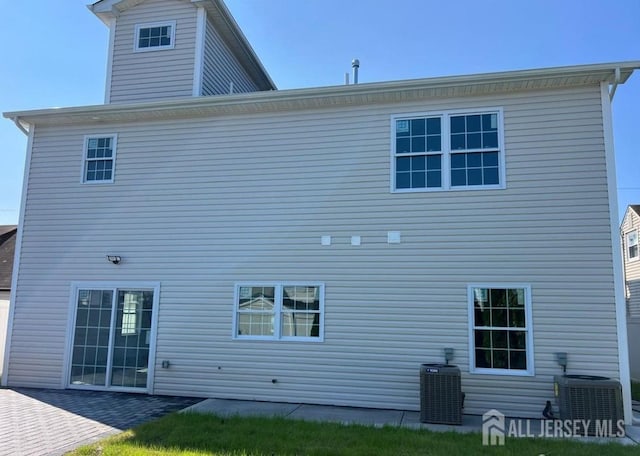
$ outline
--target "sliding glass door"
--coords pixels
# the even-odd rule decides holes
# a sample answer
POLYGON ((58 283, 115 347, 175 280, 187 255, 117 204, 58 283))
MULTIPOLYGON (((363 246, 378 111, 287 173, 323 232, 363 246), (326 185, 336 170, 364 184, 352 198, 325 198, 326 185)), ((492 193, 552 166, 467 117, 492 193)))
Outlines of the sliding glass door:
POLYGON ((70 361, 69 385, 73 387, 96 389, 147 390, 149 386, 150 355, 153 339, 153 318, 155 289, 104 287, 98 288, 77 286, 76 293, 74 327, 70 361))

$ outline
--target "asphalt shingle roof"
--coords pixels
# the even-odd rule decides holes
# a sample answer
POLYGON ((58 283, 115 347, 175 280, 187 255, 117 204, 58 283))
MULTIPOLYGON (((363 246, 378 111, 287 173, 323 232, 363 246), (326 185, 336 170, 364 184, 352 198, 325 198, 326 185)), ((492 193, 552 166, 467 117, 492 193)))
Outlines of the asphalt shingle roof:
POLYGON ((10 290, 11 288, 12 273, 16 240, 17 226, 13 225, 0 226, 0 290, 10 290))

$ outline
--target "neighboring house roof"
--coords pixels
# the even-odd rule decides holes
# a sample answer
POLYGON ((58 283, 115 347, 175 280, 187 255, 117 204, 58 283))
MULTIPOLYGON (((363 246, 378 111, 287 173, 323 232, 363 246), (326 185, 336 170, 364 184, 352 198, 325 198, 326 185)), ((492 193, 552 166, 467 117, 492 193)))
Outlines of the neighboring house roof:
MULTIPOLYGON (((204 7, 215 28, 232 51, 241 64, 258 85, 261 90, 276 90, 276 85, 272 80, 243 33, 222 0, 190 0, 194 5, 204 7)), ((87 7, 106 24, 109 25, 111 19, 126 10, 144 2, 146 0, 101 0, 87 7)))
POLYGON ((0 226, 0 290, 10 290, 11 288, 12 273, 14 257, 17 226, 13 225, 6 225, 4 226, 0 226))
POLYGON ((640 69, 640 61, 573 66, 528 70, 374 83, 344 85, 314 88, 256 92, 210 97, 192 97, 170 100, 129 104, 114 104, 3 113, 5 117, 10 118, 24 127, 34 124, 49 125, 70 124, 99 125, 108 122, 122 122, 205 117, 210 116, 299 110, 356 106, 379 103, 395 103, 415 100, 485 95, 582 86, 616 82, 616 73, 620 75, 618 83, 625 83, 635 69, 640 69))
POLYGON ((627 218, 631 216, 631 211, 635 212, 636 216, 636 217, 640 217, 640 205, 628 205, 623 216, 622 221, 620 225, 621 235, 624 234, 623 232, 627 218))

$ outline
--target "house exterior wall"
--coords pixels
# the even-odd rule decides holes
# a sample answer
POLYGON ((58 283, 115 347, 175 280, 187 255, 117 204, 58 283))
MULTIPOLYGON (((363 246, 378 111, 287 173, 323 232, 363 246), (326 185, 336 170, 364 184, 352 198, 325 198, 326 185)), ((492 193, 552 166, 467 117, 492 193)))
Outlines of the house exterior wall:
POLYGON ((203 61, 202 95, 207 95, 228 94, 230 90, 230 82, 233 82, 233 89, 234 93, 250 92, 259 90, 258 86, 254 83, 224 42, 211 21, 207 20, 203 61))
POLYGON ((196 47, 197 9, 188 2, 177 0, 149 0, 123 12, 118 16, 116 21, 109 92, 110 96, 109 103, 121 103, 158 100, 192 96, 193 92, 196 47), (175 47, 171 49, 138 52, 134 51, 136 24, 152 23, 165 21, 176 21, 175 40, 175 47))
POLYGON ((621 226, 622 245, 625 277, 625 295, 627 306, 627 320, 630 362, 631 374, 633 378, 640 380, 640 260, 629 260, 626 242, 626 237, 627 233, 636 230, 640 233, 640 216, 632 209, 628 207, 621 226))
POLYGON ((0 290, 0 375, 1 377, 4 363, 4 356, 6 339, 8 319, 9 315, 10 291, 0 290))
POLYGON ((419 364, 442 361, 443 347, 455 348, 455 363, 462 368, 466 413, 483 413, 492 407, 510 415, 539 417, 546 400, 553 400, 552 377, 560 372, 553 353, 569 352, 569 373, 619 376, 612 253, 600 86, 476 97, 420 100, 397 104, 253 114, 161 122, 93 126, 37 127, 34 133, 8 377, 8 385, 64 387, 63 361, 72 281, 159 281, 161 286, 154 393, 405 409, 419 409, 419 364), (503 107, 507 189, 413 193, 390 193, 390 117, 396 113, 503 107), (531 285, 535 376, 506 376, 469 373, 468 283, 522 283, 531 285), (320 343, 232 340, 235 283, 284 281, 325 283, 324 341, 320 343), (87 133, 119 134, 114 184, 80 185, 83 137, 87 133), (106 252, 123 256, 123 264, 115 266, 104 260, 106 252), (387 244, 388 231, 401 232, 401 244, 387 244), (332 235, 332 246, 320 246, 321 235, 332 235), (362 246, 350 246, 351 235, 361 235, 362 246), (159 369, 162 359, 171 361, 171 369, 159 369))

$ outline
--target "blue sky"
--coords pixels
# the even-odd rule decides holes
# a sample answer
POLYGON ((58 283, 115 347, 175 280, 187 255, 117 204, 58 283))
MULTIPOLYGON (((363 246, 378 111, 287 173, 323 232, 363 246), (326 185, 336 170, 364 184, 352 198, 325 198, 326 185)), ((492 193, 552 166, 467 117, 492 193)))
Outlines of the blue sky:
MULTIPOLYGON (((280 89, 342 84, 353 57, 361 59, 360 82, 369 82, 631 60, 640 60, 640 0, 568 0, 502 1, 361 0, 226 0, 227 5, 275 82, 280 89)), ((59 106, 77 106, 103 103, 108 38, 107 29, 86 7, 87 0, 36 0, 29 2, 3 2, 4 19, 0 34, 3 43, 0 64, 0 112, 59 106)), ((613 103, 613 112, 620 214, 628 204, 640 203, 640 143, 637 139, 640 128, 640 71, 618 89, 613 103)), ((26 144, 26 138, 8 119, 0 121, 0 224, 16 224, 18 217, 26 144)))

